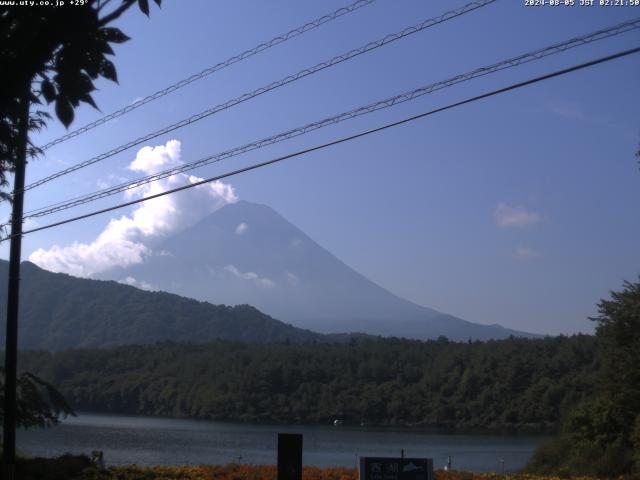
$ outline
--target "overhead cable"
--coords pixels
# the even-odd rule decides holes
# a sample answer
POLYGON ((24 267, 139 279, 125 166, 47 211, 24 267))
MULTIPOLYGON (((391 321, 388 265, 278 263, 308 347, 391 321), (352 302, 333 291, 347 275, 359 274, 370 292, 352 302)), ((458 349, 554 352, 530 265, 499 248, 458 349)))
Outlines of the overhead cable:
MULTIPOLYGON (((500 94, 504 93, 590 67, 640 52, 640 47, 623 51, 536 77, 460 101, 432 110, 397 121, 341 138, 322 144, 232 171, 206 179, 191 183, 169 190, 88 213, 24 231, 22 235, 33 233, 74 222, 119 209, 185 190, 267 166, 292 158, 297 157, 379 132, 467 104, 500 94)), ((0 240, 4 241, 13 237, 10 235, 0 240)))
POLYGON ((79 128, 51 141, 39 148, 42 150, 46 150, 56 145, 86 132, 109 121, 122 116, 144 105, 174 92, 192 83, 202 79, 214 73, 303 34, 345 15, 353 12, 376 1, 377 0, 358 0, 353 3, 287 32, 259 45, 227 59, 151 94, 79 128))
POLYGON ((32 189, 58 178, 106 159, 142 143, 191 124, 263 94, 363 54, 377 49, 393 42, 483 7, 497 0, 477 0, 455 10, 449 11, 437 17, 426 20, 418 24, 406 28, 401 31, 387 35, 379 40, 370 42, 365 45, 305 69, 223 103, 215 106, 158 130, 145 135, 114 148, 106 152, 76 164, 25 186, 24 191, 32 189))
POLYGON ((81 205, 136 188, 148 183, 214 163, 286 140, 299 136, 318 129, 413 100, 427 94, 476 78, 547 57, 554 54, 640 28, 640 17, 632 20, 564 41, 461 74, 354 109, 228 150, 220 153, 213 154, 192 162, 172 168, 141 178, 70 199, 45 206, 26 212, 24 219, 41 217, 81 205))

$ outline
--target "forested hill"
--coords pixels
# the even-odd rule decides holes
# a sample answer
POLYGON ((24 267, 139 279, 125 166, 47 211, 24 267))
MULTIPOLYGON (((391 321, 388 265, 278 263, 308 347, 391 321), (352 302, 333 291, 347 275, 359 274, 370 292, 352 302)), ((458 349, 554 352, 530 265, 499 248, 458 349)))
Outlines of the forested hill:
MULTIPOLYGON (((132 344, 152 343, 169 339, 178 342, 200 343, 220 339, 254 342, 270 342, 287 341, 296 342, 323 341, 323 336, 307 330, 300 329, 276 320, 248 305, 233 306, 215 305, 161 292, 150 292, 114 282, 83 279, 43 270, 31 263, 23 262, 22 269, 19 347, 23 349, 36 349, 57 350, 80 347, 85 348, 132 344)), ((0 305, 6 303, 8 261, 0 261, 0 305)), ((0 324, 4 325, 6 312, 0 308, 0 324)), ((0 329, 0 341, 4 344, 4 329, 0 329)))
POLYGON ((255 422, 329 423, 336 419, 353 424, 409 425, 493 429, 516 428, 550 429, 555 427, 564 412, 591 393, 598 362, 594 336, 574 336, 531 340, 512 339, 482 343, 452 343, 445 340, 423 342, 393 339, 359 340, 344 344, 246 344, 219 342, 202 345, 184 345, 169 343, 98 350, 73 350, 55 353, 27 352, 21 356, 22 368, 41 376, 55 384, 77 410, 255 422))

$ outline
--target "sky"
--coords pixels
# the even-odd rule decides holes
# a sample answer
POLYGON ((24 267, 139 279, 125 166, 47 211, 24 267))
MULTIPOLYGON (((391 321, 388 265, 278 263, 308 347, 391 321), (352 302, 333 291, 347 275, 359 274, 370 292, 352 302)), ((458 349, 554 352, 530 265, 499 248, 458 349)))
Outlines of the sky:
MULTIPOLYGON (((640 169, 635 153, 640 145, 640 55, 635 55, 451 110, 415 122, 159 200, 24 236, 22 257, 47 268, 88 277, 112 265, 143 260, 147 248, 228 203, 239 199, 267 204, 348 265, 400 297, 471 321, 546 334, 592 332, 597 302, 640 274, 640 169)), ((640 7, 528 6, 516 0, 499 1, 268 93, 27 192, 26 211, 184 163, 595 30, 640 16, 640 7)), ((94 97, 102 113, 86 105, 77 110, 72 130, 282 33, 346 5, 347 1, 302 2, 290 0, 225 2, 167 0, 147 18, 133 9, 116 24, 133 40, 115 47, 119 84, 99 80, 94 97)), ((221 71, 120 118, 52 148, 27 165, 27 184, 157 129, 391 33, 466 4, 462 1, 378 0, 372 4, 221 71)), ((640 29, 443 90, 398 106, 323 129, 128 193, 129 200, 349 135, 560 68, 640 45, 640 29)), ((27 229, 125 201, 122 195, 25 223, 27 229)), ((32 140, 41 145, 66 133, 63 125, 53 122, 32 140)), ((1 258, 9 256, 6 241, 0 248, 1 258)), ((7 218, 7 205, 2 204, 0 214, 7 218)))

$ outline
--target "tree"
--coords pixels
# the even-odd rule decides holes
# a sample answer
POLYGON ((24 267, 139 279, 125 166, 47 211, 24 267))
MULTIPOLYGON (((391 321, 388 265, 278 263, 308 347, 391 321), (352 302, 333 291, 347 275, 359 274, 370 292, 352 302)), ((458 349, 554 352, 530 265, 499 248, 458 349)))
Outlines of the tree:
POLYGON ((596 335, 602 364, 598 378, 596 394, 573 409, 566 418, 560 436, 537 451, 531 463, 531 469, 543 473, 602 476, 613 476, 640 472, 640 389, 640 283, 625 282, 621 291, 611 293, 611 299, 601 301, 598 305, 598 316, 590 319, 597 322, 596 335))
POLYGON ((598 322, 597 331, 603 355, 603 368, 600 380, 601 395, 608 398, 621 413, 620 432, 622 442, 634 452, 635 471, 640 473, 640 281, 636 283, 625 282, 621 292, 611 292, 611 300, 602 300, 599 305, 599 315, 592 320, 598 322))
MULTIPOLYGON (((3 5, 0 9, 0 134, 0 187, 7 184, 6 173, 14 171, 13 195, 1 194, 12 203, 11 236, 5 360, 5 388, 3 429, 4 435, 4 476, 10 480, 15 477, 15 429, 20 409, 17 403, 20 384, 16 376, 17 362, 17 334, 21 244, 23 213, 24 181, 27 159, 39 153, 39 148, 29 140, 29 132, 44 128, 51 117, 45 110, 30 111, 32 105, 41 105, 44 101, 55 104, 55 114, 67 128, 74 119, 74 109, 83 101, 97 108, 91 94, 95 88, 93 81, 101 77, 117 82, 115 65, 106 56, 114 54, 111 44, 124 43, 129 38, 110 24, 137 3, 144 14, 149 15, 149 0, 122 0, 116 7, 114 0, 80 0, 74 5, 59 6, 3 5)), ((154 0, 159 6, 162 0, 154 0)))
MULTIPOLYGON (((40 378, 30 373, 26 372, 19 377, 17 384, 19 404, 17 419, 18 426, 22 428, 37 427, 48 427, 58 423, 60 415, 76 415, 60 392, 54 387, 40 378)), ((0 418, 4 417, 3 405, 4 401, 2 394, 4 390, 4 368, 0 367, 0 418)))
MULTIPOLYGON (((6 173, 14 171, 20 145, 20 126, 22 113, 30 104, 54 103, 56 117, 68 128, 74 117, 74 110, 82 101, 98 108, 90 94, 95 89, 93 81, 101 77, 117 82, 116 67, 107 57, 114 54, 111 45, 126 42, 129 38, 122 31, 110 25, 136 3, 145 14, 149 15, 149 0, 122 0, 118 6, 110 10, 113 0, 87 0, 84 5, 55 7, 5 6, 0 7, 0 69, 3 73, 0 78, 0 187, 7 185, 6 173)), ((43 128, 51 117, 46 111, 38 110, 31 113, 28 120, 28 131, 35 131, 43 128)), ((31 158, 38 153, 37 146, 29 141, 28 154, 31 158)), ((10 196, 5 192, 1 192, 4 199, 10 196)), ((154 0, 159 6, 162 0, 154 0)))
POLYGON ((601 379, 601 387, 604 394, 612 398, 619 404, 630 411, 637 410, 640 414, 640 283, 625 282, 622 292, 611 292, 611 300, 602 300, 598 306, 599 315, 592 319, 598 323, 596 331, 603 351, 603 373, 601 379))

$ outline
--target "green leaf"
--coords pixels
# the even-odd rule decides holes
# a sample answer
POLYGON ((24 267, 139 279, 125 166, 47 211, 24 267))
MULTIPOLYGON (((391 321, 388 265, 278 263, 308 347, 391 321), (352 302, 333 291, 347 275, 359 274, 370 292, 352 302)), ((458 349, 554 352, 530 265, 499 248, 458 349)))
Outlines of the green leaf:
POLYGON ((55 110, 57 116, 60 120, 67 128, 72 122, 74 118, 74 113, 73 108, 71 104, 67 98, 62 96, 58 96, 56 100, 55 110))
POLYGON ((90 92, 96 89, 95 88, 89 76, 81 72, 78 72, 74 79, 75 89, 80 92, 90 92))
POLYGON ((98 39, 96 42, 96 47, 97 51, 101 53, 113 55, 115 54, 113 50, 109 44, 106 40, 98 39))
POLYGON ((90 94, 80 94, 79 97, 80 100, 93 106, 96 110, 100 110, 90 94))
POLYGON ((148 0, 138 0, 139 7, 142 12, 146 15, 149 16, 149 7, 148 0))
POLYGON ((102 29, 102 36, 106 41, 114 43, 123 43, 131 39, 120 30, 120 29, 112 27, 107 27, 102 29))
POLYGON ((54 100, 56 96, 56 92, 55 88, 47 77, 41 82, 41 90, 44 97, 46 101, 50 104, 54 100))
POLYGON ((100 74, 104 77, 117 83, 118 83, 117 74, 114 64, 108 60, 103 58, 100 64, 100 74))
POLYGON ((161 1, 163 0, 154 0, 155 2, 158 6, 159 7, 161 7, 161 1))
POLYGON ((88 75, 93 79, 97 78, 100 72, 100 61, 103 57, 102 55, 92 52, 87 52, 85 57, 84 68, 88 75))

